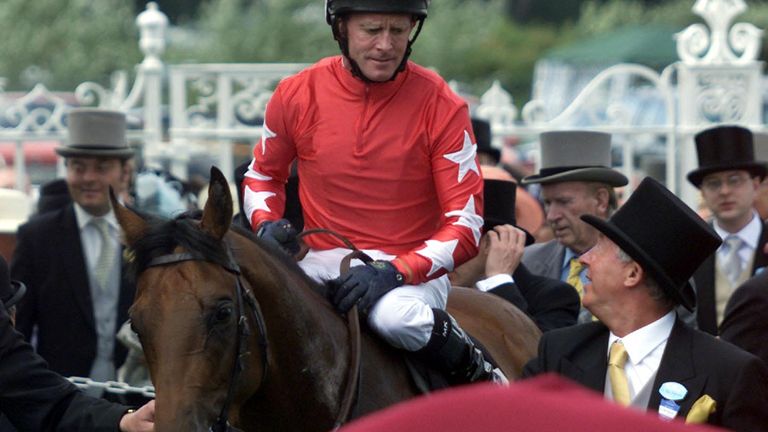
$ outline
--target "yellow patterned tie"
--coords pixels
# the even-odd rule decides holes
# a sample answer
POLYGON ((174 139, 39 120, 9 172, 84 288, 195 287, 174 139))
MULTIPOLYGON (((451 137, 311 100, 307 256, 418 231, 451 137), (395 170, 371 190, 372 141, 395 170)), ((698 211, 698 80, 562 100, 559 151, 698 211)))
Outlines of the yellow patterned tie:
POLYGON ((614 401, 624 406, 630 405, 630 397, 629 386, 624 366, 628 358, 627 352, 621 341, 617 341, 612 344, 610 351, 608 365, 608 372, 614 401))
POLYGON ((580 299, 583 297, 583 284, 580 276, 583 266, 577 257, 573 257, 575 258, 571 258, 569 271, 566 282, 575 288, 578 294, 580 299))

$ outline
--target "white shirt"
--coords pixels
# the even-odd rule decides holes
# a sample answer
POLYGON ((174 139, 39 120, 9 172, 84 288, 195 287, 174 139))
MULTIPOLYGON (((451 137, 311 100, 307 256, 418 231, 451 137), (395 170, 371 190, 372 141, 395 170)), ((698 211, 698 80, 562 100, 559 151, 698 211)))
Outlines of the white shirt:
MULTIPOLYGON (((762 229, 762 223, 757 213, 753 211, 753 217, 747 225, 739 231, 735 233, 729 233, 719 226, 716 219, 713 225, 716 232, 724 241, 726 237, 735 235, 741 239, 743 243, 738 253, 741 260, 742 272, 746 264, 751 262, 758 244, 759 239, 762 229)), ((725 259, 730 251, 727 243, 724 242, 717 250, 718 259, 721 261, 725 259)))
MULTIPOLYGON (((663 353, 676 318, 676 313, 673 309, 661 318, 621 338, 611 332, 606 350, 606 358, 608 358, 610 348, 615 341, 620 340, 628 352, 628 360, 625 365, 625 371, 628 379, 630 390, 630 400, 634 399, 638 392, 648 383, 649 379, 655 375, 659 367, 663 353)), ((610 381, 606 373, 604 394, 610 394, 610 381)))

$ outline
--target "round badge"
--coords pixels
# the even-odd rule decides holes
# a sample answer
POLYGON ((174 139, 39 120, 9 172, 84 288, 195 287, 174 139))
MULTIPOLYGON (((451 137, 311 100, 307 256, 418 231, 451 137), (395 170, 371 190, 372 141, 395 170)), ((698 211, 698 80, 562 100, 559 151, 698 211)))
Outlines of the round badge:
POLYGON ((687 393, 687 389, 681 384, 676 382, 665 382, 660 386, 659 392, 663 398, 673 401, 677 401, 681 400, 685 397, 687 393))

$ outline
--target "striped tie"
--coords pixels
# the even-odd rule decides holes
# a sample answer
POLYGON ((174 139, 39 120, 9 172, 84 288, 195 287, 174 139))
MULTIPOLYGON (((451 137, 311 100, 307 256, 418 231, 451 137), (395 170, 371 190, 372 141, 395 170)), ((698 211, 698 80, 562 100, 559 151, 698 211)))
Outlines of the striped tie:
POLYGON ((100 289, 106 290, 108 281, 115 262, 115 245, 109 232, 109 224, 104 218, 93 218, 92 223, 97 229, 100 235, 101 243, 100 253, 96 264, 93 270, 93 275, 94 279, 98 284, 100 289))

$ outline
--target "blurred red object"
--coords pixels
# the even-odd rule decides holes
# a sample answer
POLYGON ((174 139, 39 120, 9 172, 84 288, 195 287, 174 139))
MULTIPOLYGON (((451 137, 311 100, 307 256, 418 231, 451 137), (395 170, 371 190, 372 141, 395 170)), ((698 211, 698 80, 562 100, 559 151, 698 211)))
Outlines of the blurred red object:
POLYGON ((625 408, 604 399, 601 395, 554 374, 546 375, 513 383, 508 388, 490 384, 480 384, 451 389, 402 403, 358 420, 342 428, 340 432, 477 432, 504 431, 527 432, 577 432, 614 431, 627 432, 670 431, 691 432, 720 431, 724 429, 700 425, 687 425, 681 420, 667 421, 661 420, 656 413, 646 413, 630 408, 625 408))

